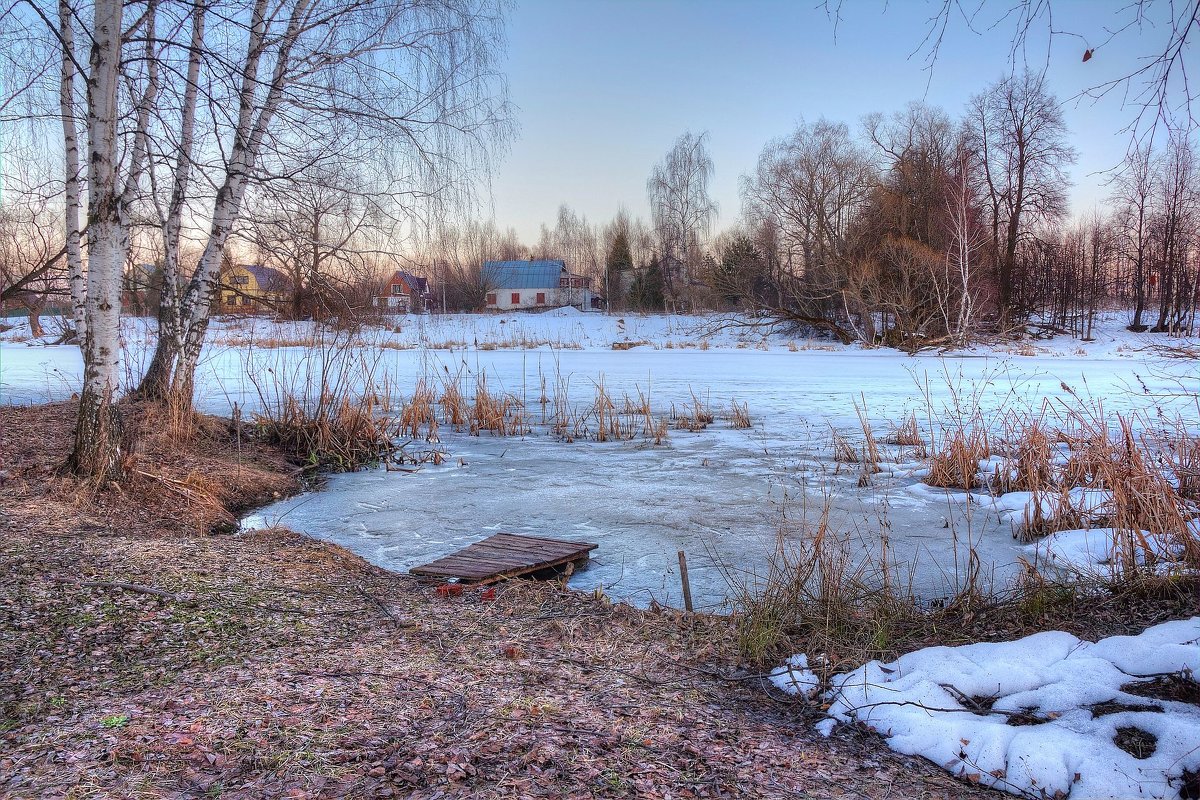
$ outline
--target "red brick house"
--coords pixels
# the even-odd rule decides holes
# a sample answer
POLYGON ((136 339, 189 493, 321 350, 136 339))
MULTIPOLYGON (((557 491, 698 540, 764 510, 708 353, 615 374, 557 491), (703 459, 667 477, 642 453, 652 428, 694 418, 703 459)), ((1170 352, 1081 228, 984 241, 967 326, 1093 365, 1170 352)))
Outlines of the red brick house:
POLYGON ((432 296, 427 279, 413 275, 405 271, 396 271, 384 287, 384 291, 374 299, 374 305, 392 313, 425 313, 432 305, 432 296))

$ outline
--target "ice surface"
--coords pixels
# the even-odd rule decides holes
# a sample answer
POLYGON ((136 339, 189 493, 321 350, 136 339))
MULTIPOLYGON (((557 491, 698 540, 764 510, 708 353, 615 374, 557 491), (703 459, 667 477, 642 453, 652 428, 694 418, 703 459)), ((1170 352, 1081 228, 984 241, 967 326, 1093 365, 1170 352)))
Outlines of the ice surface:
MULTIPOLYGON (((978 550, 986 576, 1002 582, 1016 572, 1016 558, 1025 553, 991 505, 959 502, 969 495, 921 485, 923 469, 904 448, 884 447, 885 470, 860 489, 858 469, 830 461, 829 427, 856 436, 856 403, 865 406, 881 440, 891 424, 915 411, 922 426, 934 423, 958 394, 974 392, 989 415, 1007 407, 1038 407, 1044 399, 1073 401, 1062 382, 1118 411, 1145 405, 1140 386, 1165 395, 1174 381, 1121 350, 1124 332, 1086 345, 1086 357, 1063 348, 1035 358, 985 350, 910 358, 892 350, 867 350, 732 329, 701 331, 696 317, 553 313, 398 317, 366 337, 390 349, 365 348, 364 357, 378 360, 376 377, 406 395, 421 377, 459 375, 469 396, 477 376, 487 375, 489 387, 521 396, 536 423, 543 384, 566 383, 572 404, 589 404, 601 379, 614 399, 647 393, 656 414, 689 405, 697 394, 718 414, 733 400, 748 404, 754 428, 739 432, 720 420, 703 433, 672 431, 667 442, 561 443, 542 432, 519 438, 471 437, 441 429, 448 462, 410 474, 370 471, 330 477, 323 489, 264 508, 250 524, 278 521, 310 535, 337 542, 385 567, 402 570, 503 530, 599 542, 591 567, 572 576, 571 585, 587 590, 602 586, 613 598, 680 603, 676 551, 686 550, 693 593, 700 608, 719 608, 727 593, 726 572, 748 581, 761 574, 782 525, 793 542, 803 507, 812 519, 827 499, 836 528, 855 532, 854 548, 862 555, 880 553, 880 515, 886 517, 889 551, 899 571, 926 597, 951 594, 972 544, 978 550), (648 343, 632 350, 612 350, 622 340, 648 343)), ((250 348, 247 341, 302 341, 313 336, 312 324, 249 319, 215 321, 197 376, 197 406, 210 413, 251 415, 262 403, 253 379, 280 376, 303 389, 317 381, 323 364, 306 347, 250 348)), ((0 403, 25 403, 61 399, 78 390, 81 367, 78 348, 12 341, 28 333, 19 327, 0 341, 0 403)), ((148 361, 150 338, 145 320, 126 321, 127 373, 135 377, 148 361)))

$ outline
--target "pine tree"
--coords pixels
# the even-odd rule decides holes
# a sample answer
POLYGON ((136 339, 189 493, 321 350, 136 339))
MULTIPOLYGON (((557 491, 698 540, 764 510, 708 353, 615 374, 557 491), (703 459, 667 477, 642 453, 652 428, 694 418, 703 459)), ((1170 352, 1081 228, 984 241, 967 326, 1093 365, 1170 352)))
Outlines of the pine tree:
POLYGON ((725 247, 719 264, 712 259, 707 272, 710 286, 726 304, 735 305, 745 299, 752 298, 764 280, 765 264, 763 257, 754 243, 748 236, 739 234, 725 247))
POLYGON ((622 299, 621 295, 625 273, 633 269, 633 262, 629 240, 627 233, 624 229, 619 229, 615 235, 606 260, 606 281, 608 297, 610 306, 619 306, 622 299))
POLYGON ((665 305, 663 274, 659 262, 656 258, 645 268, 636 274, 631 286, 629 301, 631 306, 641 311, 658 311, 663 309, 665 305))

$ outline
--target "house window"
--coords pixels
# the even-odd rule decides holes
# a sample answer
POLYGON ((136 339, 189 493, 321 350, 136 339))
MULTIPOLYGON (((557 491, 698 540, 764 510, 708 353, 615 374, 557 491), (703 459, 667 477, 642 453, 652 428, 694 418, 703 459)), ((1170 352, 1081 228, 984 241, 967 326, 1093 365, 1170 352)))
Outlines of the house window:
POLYGON ((487 305, 493 306, 497 305, 497 295, 494 293, 488 293, 486 299, 487 305))
POLYGON ((234 305, 236 301, 236 296, 233 294, 225 294, 225 305, 234 305))
POLYGON ((520 294, 517 292, 513 292, 511 295, 511 303, 515 305, 520 304, 520 294))
POLYGON ((546 296, 544 292, 538 292, 536 296, 536 301, 538 305, 544 305, 546 302, 546 296))
POLYGON ((402 284, 391 284, 392 295, 398 296, 402 294, 402 284))
POLYGON ((235 275, 233 278, 233 285, 244 286, 249 284, 249 276, 243 275, 235 275))
POLYGON ((243 296, 241 299, 242 306, 249 306, 253 303, 252 298, 247 296, 243 296))
POLYGON ((560 277, 559 284, 559 288, 569 288, 569 278, 565 277, 560 277))

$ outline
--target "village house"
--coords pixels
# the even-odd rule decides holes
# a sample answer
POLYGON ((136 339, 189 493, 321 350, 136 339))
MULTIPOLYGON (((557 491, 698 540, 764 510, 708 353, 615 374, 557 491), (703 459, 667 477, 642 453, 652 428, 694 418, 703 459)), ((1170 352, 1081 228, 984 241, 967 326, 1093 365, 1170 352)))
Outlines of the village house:
POLYGON ((427 279, 404 271, 396 271, 385 286, 383 293, 373 299, 373 305, 390 313, 424 313, 432 307, 432 296, 427 279))
POLYGON ((291 291, 291 282, 287 275, 278 270, 260 265, 249 264, 233 266, 222 271, 219 285, 220 311, 224 313, 252 313, 262 309, 276 307, 287 300, 291 291))
POLYGON ((482 278, 486 291, 486 310, 512 310, 550 308, 572 306, 584 311, 599 310, 601 298, 591 292, 591 278, 570 273, 562 260, 522 260, 518 261, 488 261, 483 264, 482 278))

